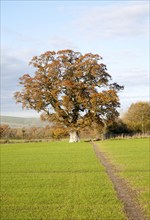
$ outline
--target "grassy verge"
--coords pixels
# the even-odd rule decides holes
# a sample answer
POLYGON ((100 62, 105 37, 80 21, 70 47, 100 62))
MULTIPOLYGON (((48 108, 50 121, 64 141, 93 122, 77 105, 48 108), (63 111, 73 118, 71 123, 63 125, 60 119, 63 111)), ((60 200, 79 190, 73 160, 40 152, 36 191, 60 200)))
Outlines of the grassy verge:
POLYGON ((150 164, 150 150, 149 139, 131 139, 129 140, 115 140, 109 141, 99 142, 99 144, 101 151, 105 152, 107 156, 112 163, 119 168, 120 172, 119 175, 123 176, 128 181, 132 188, 137 190, 138 196, 138 200, 148 216, 150 217, 150 213, 148 201, 149 201, 150 191, 150 176, 149 172, 150 164))
POLYGON ((29 219, 40 220, 83 220, 97 220, 95 219, 104 220, 126 220, 122 211, 122 205, 118 199, 110 181, 105 173, 104 168, 100 165, 95 156, 91 145, 87 143, 83 143, 69 144, 65 142, 37 143, 2 145, 1 150, 1 175, 2 179, 1 184, 2 200, 1 219, 6 220, 25 220, 29 219))

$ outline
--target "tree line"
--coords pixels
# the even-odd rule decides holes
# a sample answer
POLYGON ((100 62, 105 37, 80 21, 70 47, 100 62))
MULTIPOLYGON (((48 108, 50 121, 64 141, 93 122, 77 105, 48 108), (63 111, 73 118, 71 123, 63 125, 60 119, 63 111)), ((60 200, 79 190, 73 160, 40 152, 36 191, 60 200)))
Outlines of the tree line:
POLYGON ((1 139, 7 140, 14 139, 18 140, 20 139, 24 140, 47 139, 60 139, 67 136, 67 133, 65 129, 61 126, 48 126, 48 125, 44 127, 31 127, 17 128, 13 128, 6 124, 2 124, 1 126, 0 124, 0 133, 1 139))
MULTIPOLYGON (((89 126, 80 129, 79 134, 81 138, 90 139, 96 139, 101 138, 105 133, 106 138, 117 137, 115 136, 126 135, 133 135, 137 133, 150 133, 150 103, 148 102, 138 102, 133 104, 132 104, 122 118, 118 118, 110 124, 104 129, 103 127, 99 126, 95 123, 93 123, 89 126)), ((42 139, 46 139, 57 140, 65 138, 69 136, 68 128, 64 126, 58 124, 54 124, 53 126, 38 127, 24 128, 12 128, 5 124, 0 125, 0 133, 1 139, 7 140, 12 139, 21 139, 25 140, 42 139)))
POLYGON ((130 105, 129 109, 127 111, 122 117, 120 120, 119 118, 112 123, 112 124, 107 127, 106 132, 108 136, 108 137, 120 135, 122 134, 131 136, 137 134, 143 134, 145 133, 150 134, 150 103, 148 102, 138 102, 130 105))

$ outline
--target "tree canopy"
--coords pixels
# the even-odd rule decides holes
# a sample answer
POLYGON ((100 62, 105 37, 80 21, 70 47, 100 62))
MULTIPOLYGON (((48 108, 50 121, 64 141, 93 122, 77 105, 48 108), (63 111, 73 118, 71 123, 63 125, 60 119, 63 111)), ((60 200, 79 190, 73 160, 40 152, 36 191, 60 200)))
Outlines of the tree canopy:
POLYGON ((16 102, 21 102, 23 107, 30 108, 42 113, 41 117, 45 120, 54 121, 64 125, 71 131, 77 131, 80 127, 84 127, 91 124, 93 122, 95 122, 102 126, 114 120, 118 115, 117 109, 120 105, 119 99, 117 93, 124 88, 116 83, 111 83, 111 75, 107 71, 106 65, 101 62, 102 58, 101 55, 89 53, 83 55, 79 52, 75 52, 71 50, 62 50, 58 51, 49 51, 33 58, 29 64, 36 68, 35 74, 33 77, 28 74, 23 75, 20 79, 20 83, 22 86, 22 90, 15 93, 16 102))
POLYGON ((150 131, 150 103, 148 102, 136 102, 138 103, 131 104, 131 105, 128 110, 123 119, 123 120, 127 125, 129 128, 136 132, 146 132, 150 131))

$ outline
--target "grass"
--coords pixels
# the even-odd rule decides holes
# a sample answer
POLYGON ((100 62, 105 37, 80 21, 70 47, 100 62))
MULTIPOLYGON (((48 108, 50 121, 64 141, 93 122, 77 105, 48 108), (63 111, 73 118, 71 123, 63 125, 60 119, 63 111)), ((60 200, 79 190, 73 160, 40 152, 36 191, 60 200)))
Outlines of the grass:
POLYGON ((150 175, 149 171, 150 165, 150 145, 149 139, 130 139, 128 140, 115 140, 109 141, 99 142, 99 144, 101 151, 105 152, 107 156, 112 163, 120 169, 119 175, 123 176, 127 181, 128 181, 132 188, 136 190, 138 194, 138 200, 142 207, 145 211, 147 216, 150 218, 149 202, 150 190, 150 175))
POLYGON ((4 220, 83 220, 125 220, 125 218, 122 209, 122 205, 118 199, 111 183, 107 176, 103 167, 101 166, 96 158, 91 145, 87 143, 80 143, 70 144, 66 142, 54 142, 50 143, 5 144, 1 146, 1 190, 2 194, 1 211, 1 219, 4 220))

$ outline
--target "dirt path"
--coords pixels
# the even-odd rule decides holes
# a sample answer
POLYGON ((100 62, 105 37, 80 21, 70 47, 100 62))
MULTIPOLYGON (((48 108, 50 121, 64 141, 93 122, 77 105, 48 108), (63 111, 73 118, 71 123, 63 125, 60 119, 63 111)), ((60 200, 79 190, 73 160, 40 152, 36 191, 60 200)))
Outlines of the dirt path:
POLYGON ((106 169, 106 171, 113 184, 116 191, 119 199, 123 202, 124 207, 124 211, 126 215, 129 220, 146 220, 146 218, 142 212, 141 208, 137 202, 136 197, 137 199, 136 191, 132 191, 134 190, 129 186, 125 180, 117 175, 117 169, 109 162, 105 156, 105 154, 101 152, 100 151, 95 143, 93 143, 94 150, 96 155, 102 164, 106 169))

